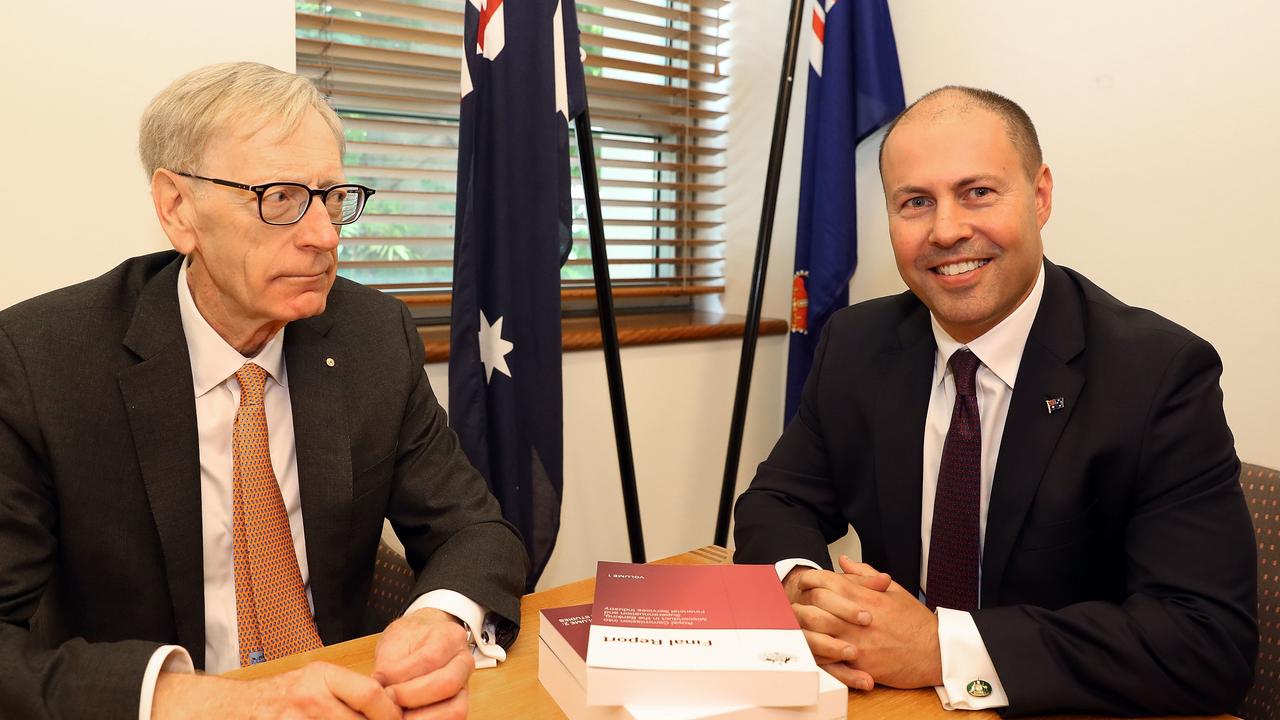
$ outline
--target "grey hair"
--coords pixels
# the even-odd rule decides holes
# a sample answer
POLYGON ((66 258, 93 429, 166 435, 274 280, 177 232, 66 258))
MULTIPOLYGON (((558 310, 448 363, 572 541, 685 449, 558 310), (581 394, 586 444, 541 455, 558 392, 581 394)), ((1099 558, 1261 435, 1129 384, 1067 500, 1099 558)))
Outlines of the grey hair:
POLYGON ((341 121, 312 82, 304 77, 255 62, 233 62, 212 65, 197 69, 178 78, 152 100, 142 115, 139 134, 139 155, 148 178, 159 168, 180 172, 197 172, 207 144, 215 134, 233 122, 260 127, 273 120, 281 120, 287 133, 300 124, 310 108, 316 110, 333 132, 342 153, 345 143, 341 121))

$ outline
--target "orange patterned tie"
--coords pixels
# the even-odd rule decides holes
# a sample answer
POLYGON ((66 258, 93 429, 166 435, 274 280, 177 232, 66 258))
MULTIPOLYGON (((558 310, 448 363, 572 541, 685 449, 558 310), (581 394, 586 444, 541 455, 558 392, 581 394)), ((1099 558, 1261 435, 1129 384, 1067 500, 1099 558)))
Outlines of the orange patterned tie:
POLYGON ((322 647, 309 608, 298 565, 287 513, 271 463, 266 415, 263 403, 267 371, 252 363, 246 363, 235 375, 241 386, 240 402, 233 430, 233 549, 240 664, 244 666, 322 647))

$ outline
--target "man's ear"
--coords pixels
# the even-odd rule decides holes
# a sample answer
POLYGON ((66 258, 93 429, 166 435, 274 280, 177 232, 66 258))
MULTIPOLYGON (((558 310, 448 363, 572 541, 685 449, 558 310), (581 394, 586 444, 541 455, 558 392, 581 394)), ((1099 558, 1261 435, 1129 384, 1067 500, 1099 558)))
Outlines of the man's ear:
POLYGON ((163 168, 157 168, 151 177, 151 195, 158 220, 174 248, 183 255, 190 255, 197 245, 197 237, 195 226, 194 200, 189 187, 177 174, 163 168))
POLYGON ((1051 171, 1047 165, 1042 164, 1036 176, 1034 186, 1036 211, 1038 227, 1043 228, 1051 214, 1053 181, 1051 171))

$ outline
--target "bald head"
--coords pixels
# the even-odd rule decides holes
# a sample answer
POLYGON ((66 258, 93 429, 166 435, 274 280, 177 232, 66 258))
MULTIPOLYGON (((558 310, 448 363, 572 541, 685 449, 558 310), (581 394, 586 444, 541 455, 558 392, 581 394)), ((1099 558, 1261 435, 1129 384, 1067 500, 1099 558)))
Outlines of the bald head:
POLYGON ((1034 179, 1043 159, 1036 131, 1027 113, 1016 103, 1001 95, 987 90, 960 86, 946 86, 932 91, 918 99, 900 113, 889 123, 879 149, 879 161, 882 174, 886 146, 899 124, 921 122, 934 122, 949 117, 976 111, 985 111, 994 113, 1000 117, 1004 124, 1007 136, 1020 156, 1025 173, 1029 179, 1034 179))

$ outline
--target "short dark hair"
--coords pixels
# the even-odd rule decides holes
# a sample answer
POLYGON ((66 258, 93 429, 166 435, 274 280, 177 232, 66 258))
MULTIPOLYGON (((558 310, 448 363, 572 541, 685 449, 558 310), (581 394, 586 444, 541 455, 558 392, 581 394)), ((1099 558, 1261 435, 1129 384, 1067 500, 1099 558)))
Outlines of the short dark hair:
POLYGON ((884 149, 888 139, 899 122, 922 103, 943 94, 955 94, 961 96, 961 103, 974 105, 990 111, 1001 117, 1005 124, 1008 138, 1022 157, 1023 165, 1028 177, 1034 180, 1036 173, 1043 161, 1043 157, 1036 130, 1029 116, 1018 104, 1004 96, 989 90, 962 86, 948 85, 934 90, 924 95, 903 110, 889 123, 880 143, 879 162, 881 173, 883 169, 884 149))

